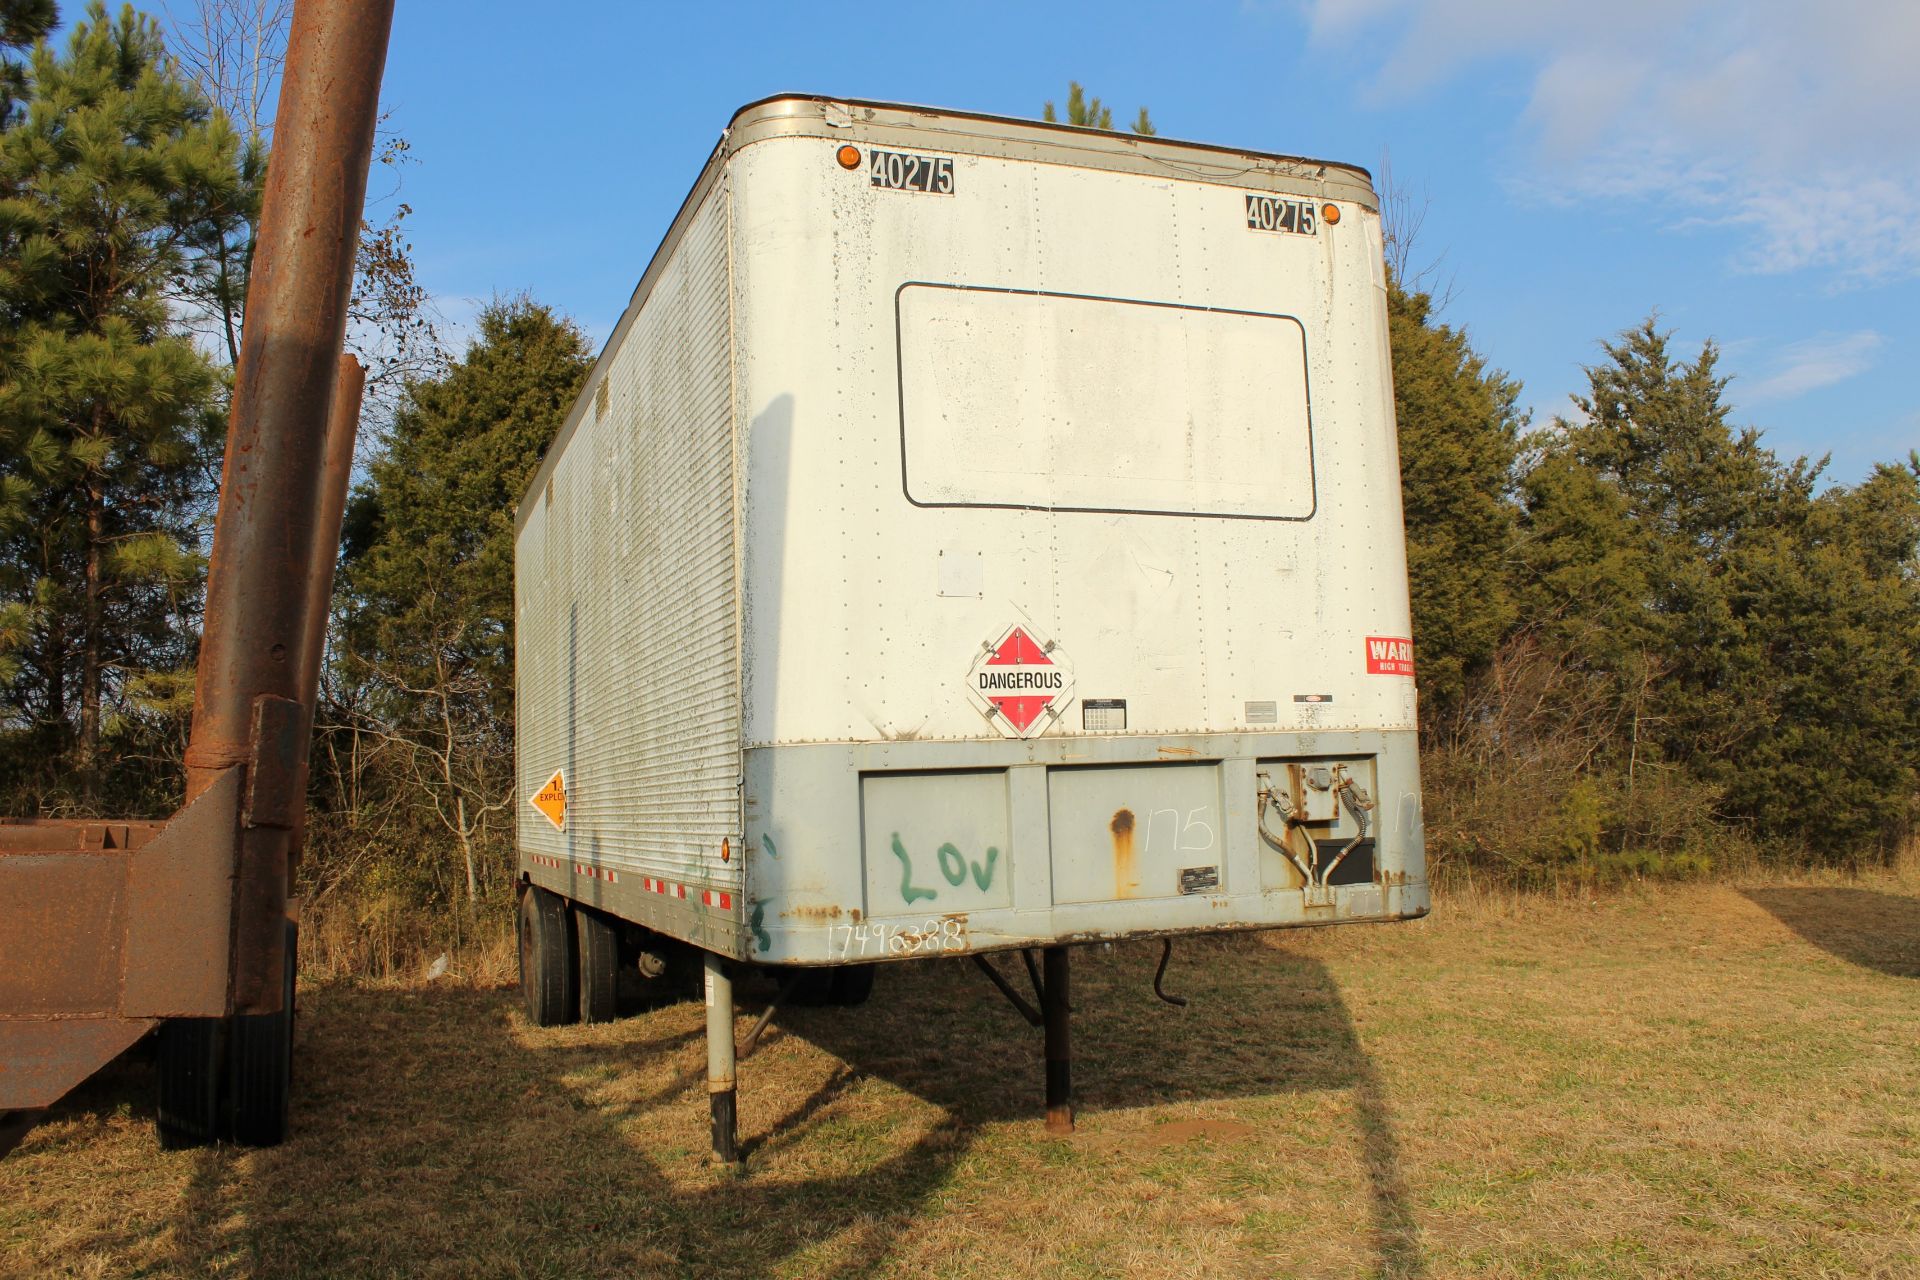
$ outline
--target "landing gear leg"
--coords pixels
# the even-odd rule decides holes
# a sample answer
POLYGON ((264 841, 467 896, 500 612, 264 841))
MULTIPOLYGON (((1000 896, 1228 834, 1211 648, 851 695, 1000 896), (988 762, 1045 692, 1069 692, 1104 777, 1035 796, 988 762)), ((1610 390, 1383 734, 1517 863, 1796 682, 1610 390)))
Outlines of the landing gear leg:
POLYGON ((737 1087, 734 1030, 734 1003, 732 982, 719 955, 705 951, 706 1032, 708 1055, 708 1088, 710 1099, 712 1149, 717 1162, 731 1165, 739 1162, 737 1135, 737 1087))
POLYGON ((1052 1134, 1068 1134, 1074 1130, 1074 1115, 1071 1098, 1071 1050, 1069 1012, 1069 949, 1063 946, 1051 946, 1043 950, 1044 981, 1042 993, 1045 1051, 1046 1130, 1052 1134))

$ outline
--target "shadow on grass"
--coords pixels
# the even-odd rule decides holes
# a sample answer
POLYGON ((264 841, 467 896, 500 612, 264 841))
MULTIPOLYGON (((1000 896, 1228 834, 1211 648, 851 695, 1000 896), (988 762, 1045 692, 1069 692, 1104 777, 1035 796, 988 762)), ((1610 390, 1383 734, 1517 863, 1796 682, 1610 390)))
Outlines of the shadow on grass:
MULTIPOLYGON (((1360 1042, 1337 983, 1321 961, 1278 948, 1260 935, 1238 935, 1179 943, 1167 988, 1190 999, 1185 1009, 1164 1005, 1150 991, 1158 943, 1075 948, 1072 973, 1074 1097, 1082 1130, 1097 1128, 1116 1113, 1177 1103, 1266 1097, 1280 1093, 1350 1091, 1378 1275, 1412 1277, 1426 1272, 1385 1090, 1360 1042)), ((935 1105, 963 1127, 1024 1119, 1038 1124, 1044 1110, 1043 1041, 968 962, 932 961, 889 967, 878 974, 873 1001, 885 1020, 836 1010, 798 1009, 779 1014, 775 1025, 826 1050, 858 1073, 877 1076, 935 1105)), ((1015 953, 993 957, 1009 981, 1024 990, 1028 979, 1015 953)), ((1143 1128, 1140 1141, 1154 1143, 1151 1128, 1143 1128)))
MULTIPOLYGON (((743 1138, 753 1158, 744 1176, 707 1167, 700 1007, 665 1008, 606 1027, 531 1032, 508 991, 379 991, 339 986, 303 993, 294 1139, 274 1151, 195 1151, 159 1253, 165 1272, 184 1275, 657 1276, 870 1275, 915 1228, 986 1126, 1029 1121, 1036 1146, 1041 1137, 1041 1040, 968 964, 907 964, 884 971, 868 1008, 784 1010, 742 1076, 743 1138), (831 1058, 775 1052, 782 1036, 811 1043, 831 1058), (929 1107, 861 1086, 869 1076, 894 1084, 929 1107)), ((1108 1128, 1154 1142, 1152 1119, 1123 1113, 1175 1103, 1302 1092, 1350 1091, 1377 1274, 1414 1277, 1425 1272, 1385 1095, 1334 980, 1322 964, 1251 937, 1184 944, 1168 985, 1193 999, 1184 1011, 1158 1004, 1148 990, 1157 947, 1080 948, 1074 966, 1076 1093, 1085 1134, 1108 1128)), ((152 1068, 136 1061, 115 1067, 61 1109, 151 1117, 152 1068)), ((104 1222, 93 1244, 111 1254, 140 1248, 104 1222)))
MULTIPOLYGON (((532 1045, 507 993, 438 992, 418 997, 419 1017, 393 1018, 389 1000, 347 994, 303 1046, 300 1133, 285 1147, 244 1156, 210 1151, 183 1199, 177 1265, 186 1274, 501 1276, 764 1276, 809 1250, 823 1248, 830 1260, 813 1274, 866 1274, 967 1148, 946 1126, 924 1133, 887 1158, 843 1172, 751 1169, 744 1175, 708 1167, 705 1158, 704 1048, 698 1028, 607 1040, 607 1028, 564 1032, 574 1043, 532 1045), (367 1035, 341 1025, 356 1016, 373 1016, 383 1051, 367 1054, 367 1035), (636 1081, 637 1065, 655 1068, 636 1081)), ((843 1070, 774 1126, 790 1130, 833 1101, 851 1076, 843 1070)))
POLYGON ((1773 887, 1742 890, 1746 896, 1810 943, 1846 961, 1895 976, 1920 978, 1920 898, 1850 887, 1773 887))

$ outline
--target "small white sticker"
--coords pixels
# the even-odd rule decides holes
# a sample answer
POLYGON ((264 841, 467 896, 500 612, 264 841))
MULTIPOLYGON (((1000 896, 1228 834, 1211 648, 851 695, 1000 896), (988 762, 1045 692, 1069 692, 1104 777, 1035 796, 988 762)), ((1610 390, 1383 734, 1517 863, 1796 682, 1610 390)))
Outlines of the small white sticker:
POLYGON ((713 1007, 715 1003, 715 985, 712 973, 708 972, 704 976, 705 1003, 707 1007, 713 1007))
POLYGON ((941 550, 937 562, 937 595, 944 598, 981 598, 983 594, 983 558, 981 552, 951 551, 941 550))

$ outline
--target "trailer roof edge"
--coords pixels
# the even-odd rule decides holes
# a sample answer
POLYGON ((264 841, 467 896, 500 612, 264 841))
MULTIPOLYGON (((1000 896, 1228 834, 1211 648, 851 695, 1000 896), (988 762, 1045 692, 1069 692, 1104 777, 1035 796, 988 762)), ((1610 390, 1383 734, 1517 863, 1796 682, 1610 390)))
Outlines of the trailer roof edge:
POLYGON ((1305 182, 1331 196, 1379 209, 1369 170, 1359 166, 1304 157, 982 113, 811 94, 783 93, 755 100, 736 109, 650 259, 614 329, 602 347, 576 399, 514 509, 515 537, 524 529, 533 503, 553 474, 558 458, 582 419, 613 351, 617 349, 690 221, 729 157, 748 146, 777 137, 827 136, 844 127, 948 135, 947 147, 932 139, 921 143, 931 149, 980 150, 986 142, 988 154, 1149 174, 1190 181, 1296 190, 1305 182))

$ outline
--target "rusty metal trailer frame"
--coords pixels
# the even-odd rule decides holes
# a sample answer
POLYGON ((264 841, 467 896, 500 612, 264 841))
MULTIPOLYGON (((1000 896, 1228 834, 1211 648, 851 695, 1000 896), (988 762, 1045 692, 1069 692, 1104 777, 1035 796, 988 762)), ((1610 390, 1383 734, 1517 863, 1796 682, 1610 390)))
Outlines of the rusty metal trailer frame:
MULTIPOLYGON (((235 1123, 222 1042, 256 1033, 249 1018, 275 1017, 276 1052, 291 1055, 289 880, 302 826, 311 718, 362 384, 359 365, 340 355, 394 0, 297 0, 253 260, 210 565, 183 807, 167 822, 19 821, 0 824, 0 1115, 41 1110, 165 1020, 195 1020, 163 1055, 182 1055, 190 1093, 205 1094, 203 1113, 180 1116, 175 1139, 277 1142, 285 1129, 285 1088, 264 1097, 269 1113, 235 1123)), ((18 1121, 0 1127, 17 1142, 18 1121)))

